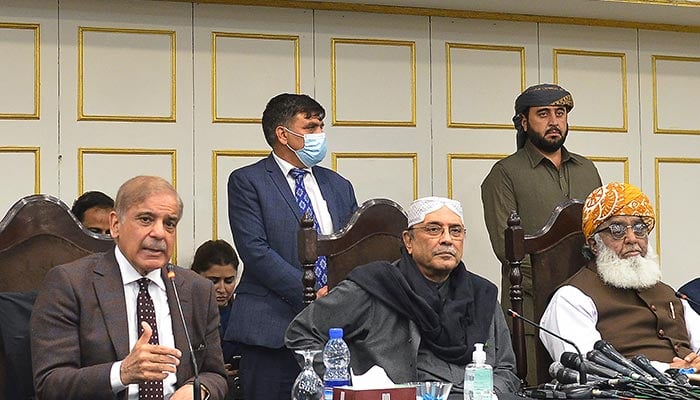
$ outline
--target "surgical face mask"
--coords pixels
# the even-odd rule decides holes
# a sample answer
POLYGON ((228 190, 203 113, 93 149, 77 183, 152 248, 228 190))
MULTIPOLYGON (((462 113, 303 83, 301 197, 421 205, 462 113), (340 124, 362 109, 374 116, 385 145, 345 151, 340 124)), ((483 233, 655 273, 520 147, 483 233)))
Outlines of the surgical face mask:
POLYGON ((304 146, 300 150, 295 150, 287 144, 287 147, 294 152, 305 166, 310 168, 316 165, 322 161, 326 154, 326 136, 324 132, 303 135, 294 132, 285 127, 283 129, 295 136, 303 138, 304 142, 304 146))

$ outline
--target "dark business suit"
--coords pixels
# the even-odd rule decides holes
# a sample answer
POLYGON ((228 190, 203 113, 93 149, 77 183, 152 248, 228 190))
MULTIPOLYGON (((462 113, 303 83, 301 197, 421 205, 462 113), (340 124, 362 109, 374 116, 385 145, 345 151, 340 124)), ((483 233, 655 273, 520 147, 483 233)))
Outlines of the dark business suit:
MULTIPOLYGON (((287 180, 271 154, 267 158, 232 172, 228 182, 229 219, 235 245, 244 264, 244 272, 236 293, 225 339, 238 341, 244 345, 241 372, 247 400, 256 400, 255 395, 250 399, 244 368, 254 360, 246 360, 245 345, 275 349, 284 348, 284 334, 288 325, 296 314, 303 309, 302 292, 302 272, 297 249, 297 235, 301 214, 287 180)), ((313 167, 313 172, 332 219, 334 231, 342 228, 348 221, 357 206, 354 190, 350 182, 331 170, 320 167, 313 167)), ((259 388, 258 393, 264 393, 264 388, 259 388)))
MULTIPOLYGON (((114 362, 124 359, 129 354, 128 331, 124 291, 119 267, 113 249, 103 253, 90 255, 71 263, 55 267, 48 272, 33 309, 30 325, 33 370, 37 394, 40 399, 114 399, 110 383, 110 370, 114 362)), ((212 399, 223 399, 227 389, 218 331, 219 314, 211 283, 189 270, 175 267, 175 279, 199 368, 201 383, 210 390, 212 399)), ((161 274, 165 283, 172 322, 175 346, 183 353, 177 370, 177 388, 192 380, 193 370, 184 331, 175 300, 172 285, 163 268, 161 274)), ((124 389, 116 398, 123 399, 127 393, 124 389)))

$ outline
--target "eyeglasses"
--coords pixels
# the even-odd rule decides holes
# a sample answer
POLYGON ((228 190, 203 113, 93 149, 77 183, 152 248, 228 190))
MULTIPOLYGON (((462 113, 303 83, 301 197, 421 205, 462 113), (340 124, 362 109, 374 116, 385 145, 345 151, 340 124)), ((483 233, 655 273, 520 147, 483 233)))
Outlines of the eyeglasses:
MULTIPOLYGON (((441 225, 435 224, 429 224, 425 226, 413 226, 408 230, 419 229, 423 231, 430 237, 434 238, 439 237, 443 235, 446 227, 441 225)), ((447 227, 448 232, 452 239, 458 240, 462 240, 467 232, 464 227, 458 225, 455 225, 447 227)))
POLYGON ((635 236, 640 239, 645 239, 648 235, 648 225, 643 222, 638 222, 632 225, 627 225, 620 223, 611 223, 608 227, 597 230, 595 233, 599 233, 608 229, 613 239, 617 240, 621 240, 626 236, 628 228, 631 228, 635 236))

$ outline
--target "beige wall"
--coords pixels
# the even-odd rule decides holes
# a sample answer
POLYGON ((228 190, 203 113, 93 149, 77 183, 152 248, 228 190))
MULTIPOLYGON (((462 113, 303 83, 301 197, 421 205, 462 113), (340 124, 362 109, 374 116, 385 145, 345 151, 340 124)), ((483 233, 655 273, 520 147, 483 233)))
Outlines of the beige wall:
POLYGON ((2 0, 0 27, 0 163, 3 173, 0 209, 7 210, 19 197, 36 192, 50 193, 70 204, 82 190, 101 190, 113 196, 119 184, 134 174, 157 174, 174 181, 187 206, 178 239, 178 262, 187 265, 196 246, 212 236, 231 240, 227 217, 226 181, 230 170, 257 160, 269 151, 258 125, 266 100, 281 91, 309 93, 326 106, 330 156, 323 162, 353 181, 360 201, 375 197, 390 197, 405 206, 417 196, 446 195, 463 201, 468 232, 466 262, 472 269, 498 283, 499 268, 488 243, 478 187, 493 163, 516 148, 511 121, 514 98, 523 88, 536 83, 556 81, 573 92, 576 106, 569 119, 573 129, 566 146, 595 160, 604 181, 623 180, 642 186, 658 206, 659 222, 654 243, 660 252, 666 280, 675 287, 698 275, 685 265, 691 256, 694 227, 700 225, 700 217, 690 209, 700 192, 700 124, 696 112, 700 81, 700 33, 664 32, 631 27, 578 26, 543 22, 470 19, 358 12, 139 1, 85 1, 71 0, 51 1, 2 0))

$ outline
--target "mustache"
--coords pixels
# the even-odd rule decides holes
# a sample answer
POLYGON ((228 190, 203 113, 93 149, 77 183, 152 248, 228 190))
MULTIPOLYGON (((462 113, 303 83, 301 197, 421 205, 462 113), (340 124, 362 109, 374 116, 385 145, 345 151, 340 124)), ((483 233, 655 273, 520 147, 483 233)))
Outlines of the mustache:
POLYGON ((167 249, 167 245, 165 241, 159 240, 147 240, 149 241, 145 241, 143 247, 152 250, 165 252, 167 249))
POLYGON ((451 246, 440 246, 433 251, 433 255, 445 254, 446 253, 451 255, 456 258, 457 252, 455 248, 451 246))
POLYGON ((553 133, 557 133, 561 135, 562 133, 561 129, 560 129, 556 127, 553 127, 546 130, 545 134, 553 133))

